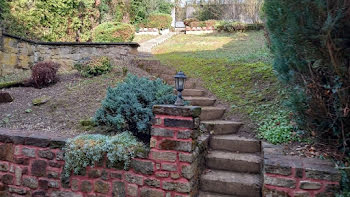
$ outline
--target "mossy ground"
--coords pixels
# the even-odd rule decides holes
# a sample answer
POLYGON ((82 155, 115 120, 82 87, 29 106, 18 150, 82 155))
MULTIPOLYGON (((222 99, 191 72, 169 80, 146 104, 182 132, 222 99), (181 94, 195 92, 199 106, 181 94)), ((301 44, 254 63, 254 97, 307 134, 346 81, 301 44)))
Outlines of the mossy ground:
POLYGON ((276 110, 281 108, 281 97, 284 95, 279 91, 280 85, 274 74, 272 66, 272 56, 266 45, 263 31, 251 31, 253 32, 224 33, 219 33, 204 35, 189 35, 181 34, 177 35, 163 44, 155 48, 154 52, 157 58, 164 64, 175 67, 179 70, 184 71, 189 77, 200 78, 203 82, 205 87, 222 100, 230 104, 232 113, 243 114, 256 123, 259 123, 259 119, 275 112, 276 110))

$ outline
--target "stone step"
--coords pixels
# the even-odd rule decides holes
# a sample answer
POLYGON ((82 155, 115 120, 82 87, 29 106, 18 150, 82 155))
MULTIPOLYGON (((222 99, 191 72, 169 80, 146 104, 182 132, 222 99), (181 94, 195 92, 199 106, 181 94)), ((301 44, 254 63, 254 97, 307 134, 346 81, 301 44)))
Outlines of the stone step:
MULTIPOLYGON (((185 89, 194 89, 196 86, 196 82, 194 81, 189 81, 191 80, 187 81, 186 81, 185 85, 185 89)), ((168 84, 174 87, 175 87, 175 81, 169 81, 168 84)))
POLYGON ((223 151, 210 151, 206 157, 206 164, 209 169, 223 170, 246 173, 260 173, 261 165, 261 157, 255 154, 239 153, 235 153, 223 151))
POLYGON ((201 129, 202 129, 207 132, 210 132, 210 134, 215 135, 220 135, 237 133, 239 130, 243 125, 243 123, 239 122, 232 121, 218 120, 215 120, 211 121, 201 121, 201 129))
POLYGON ((224 195, 216 193, 204 192, 200 191, 198 197, 235 197, 237 196, 228 195, 224 195))
MULTIPOLYGON (((184 89, 182 93, 182 94, 184 97, 187 96, 198 97, 203 96, 205 95, 205 91, 204 90, 196 89, 184 89)), ((174 88, 174 94, 177 94, 177 92, 174 88)))
POLYGON ((163 74, 171 75, 175 76, 176 72, 176 70, 170 69, 168 67, 164 66, 150 66, 142 68, 150 74, 158 77, 159 77, 163 74))
POLYGON ((137 65, 138 67, 142 69, 147 69, 145 68, 155 66, 159 66, 161 65, 159 60, 145 59, 136 59, 132 61, 134 62, 133 63, 137 65))
POLYGON ((260 152, 261 150, 261 146, 260 141, 243 137, 238 136, 233 134, 234 135, 215 135, 211 136, 210 141, 210 147, 214 150, 224 150, 232 152, 249 153, 253 153, 260 152))
POLYGON ((221 119, 224 114, 226 109, 222 107, 202 107, 202 111, 200 117, 200 118, 202 121, 211 120, 216 120, 221 119))
POLYGON ((213 106, 216 101, 216 99, 207 97, 184 97, 184 100, 189 101, 191 105, 196 106, 213 106))
POLYGON ((253 174, 247 174, 234 172, 215 170, 210 170, 202 175, 200 180, 201 184, 201 191, 210 192, 229 195, 233 196, 234 195, 248 197, 261 197, 261 179, 259 175, 253 174))

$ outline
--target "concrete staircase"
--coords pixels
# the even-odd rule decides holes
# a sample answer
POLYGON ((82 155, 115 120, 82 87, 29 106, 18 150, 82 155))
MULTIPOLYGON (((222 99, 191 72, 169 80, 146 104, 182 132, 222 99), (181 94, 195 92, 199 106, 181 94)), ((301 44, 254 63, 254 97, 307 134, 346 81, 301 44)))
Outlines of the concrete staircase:
MULTIPOLYGON (((257 197, 261 196, 261 178, 260 176, 262 159, 261 156, 261 146, 260 141, 253 139, 241 137, 237 134, 243 124, 239 122, 226 120, 222 120, 225 112, 226 108, 216 106, 216 99, 208 96, 204 90, 197 87, 196 81, 192 79, 188 79, 185 84, 185 89, 183 92, 184 99, 190 102, 190 105, 202 106, 201 121, 201 127, 202 131, 210 133, 210 149, 206 157, 206 171, 201 175, 199 197, 230 197, 234 196, 241 197, 257 197)), ((159 77, 169 84, 174 86, 174 76, 177 70, 164 66, 162 66, 158 60, 142 60, 136 60, 137 66, 147 71, 155 77, 159 77)))

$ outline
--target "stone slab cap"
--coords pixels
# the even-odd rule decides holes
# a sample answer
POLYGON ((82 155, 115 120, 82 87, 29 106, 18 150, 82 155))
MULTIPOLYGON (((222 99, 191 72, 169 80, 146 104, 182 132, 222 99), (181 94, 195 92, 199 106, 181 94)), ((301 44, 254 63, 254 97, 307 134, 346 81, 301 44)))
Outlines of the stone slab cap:
POLYGON ((200 116, 201 112, 201 107, 197 106, 184 106, 166 105, 154 105, 153 108, 153 112, 154 114, 163 115, 179 116, 186 117, 191 117, 195 118, 200 116))
POLYGON ((24 145, 28 145, 40 147, 58 148, 62 148, 65 145, 66 141, 69 137, 74 137, 72 136, 60 136, 53 134, 55 133, 50 134, 46 134, 39 132, 23 130, 12 130, 5 128, 0 128, 0 142, 5 143, 10 143, 24 145))

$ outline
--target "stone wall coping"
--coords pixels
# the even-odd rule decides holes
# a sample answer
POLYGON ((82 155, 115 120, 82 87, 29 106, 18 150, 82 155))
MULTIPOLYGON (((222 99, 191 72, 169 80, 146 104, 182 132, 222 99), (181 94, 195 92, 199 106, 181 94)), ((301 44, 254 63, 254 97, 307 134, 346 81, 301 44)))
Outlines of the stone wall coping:
POLYGON ((184 106, 166 105, 154 105, 153 108, 153 112, 154 114, 163 115, 179 116, 186 117, 191 117, 195 118, 200 116, 199 115, 201 114, 201 107, 197 106, 184 106))
POLYGON ((69 135, 71 136, 65 135, 57 136, 56 134, 52 133, 40 133, 32 131, 22 130, 15 130, 4 128, 0 128, 0 142, 5 143, 12 143, 18 145, 28 145, 40 147, 45 148, 47 147, 52 148, 63 148, 65 144, 67 139, 75 136, 69 135))
POLYGON ((24 38, 6 33, 7 32, 3 32, 2 35, 5 36, 12 38, 18 39, 18 40, 26 42, 33 44, 39 45, 43 45, 62 46, 103 46, 107 45, 111 46, 120 45, 129 46, 135 48, 139 47, 140 46, 138 43, 134 42, 110 42, 106 43, 102 42, 47 42, 35 41, 24 38))
POLYGON ((341 178, 340 171, 336 169, 336 167, 334 163, 328 160, 324 160, 316 158, 310 158, 295 156, 284 155, 281 150, 277 145, 272 145, 263 143, 264 159, 265 172, 274 174, 273 172, 269 172, 268 168, 269 169, 277 169, 275 168, 283 169, 281 168, 288 169, 286 168, 293 169, 291 168, 300 169, 304 169, 307 171, 311 171, 316 172, 322 174, 328 174, 332 175, 336 179, 333 181, 340 181, 341 178))

